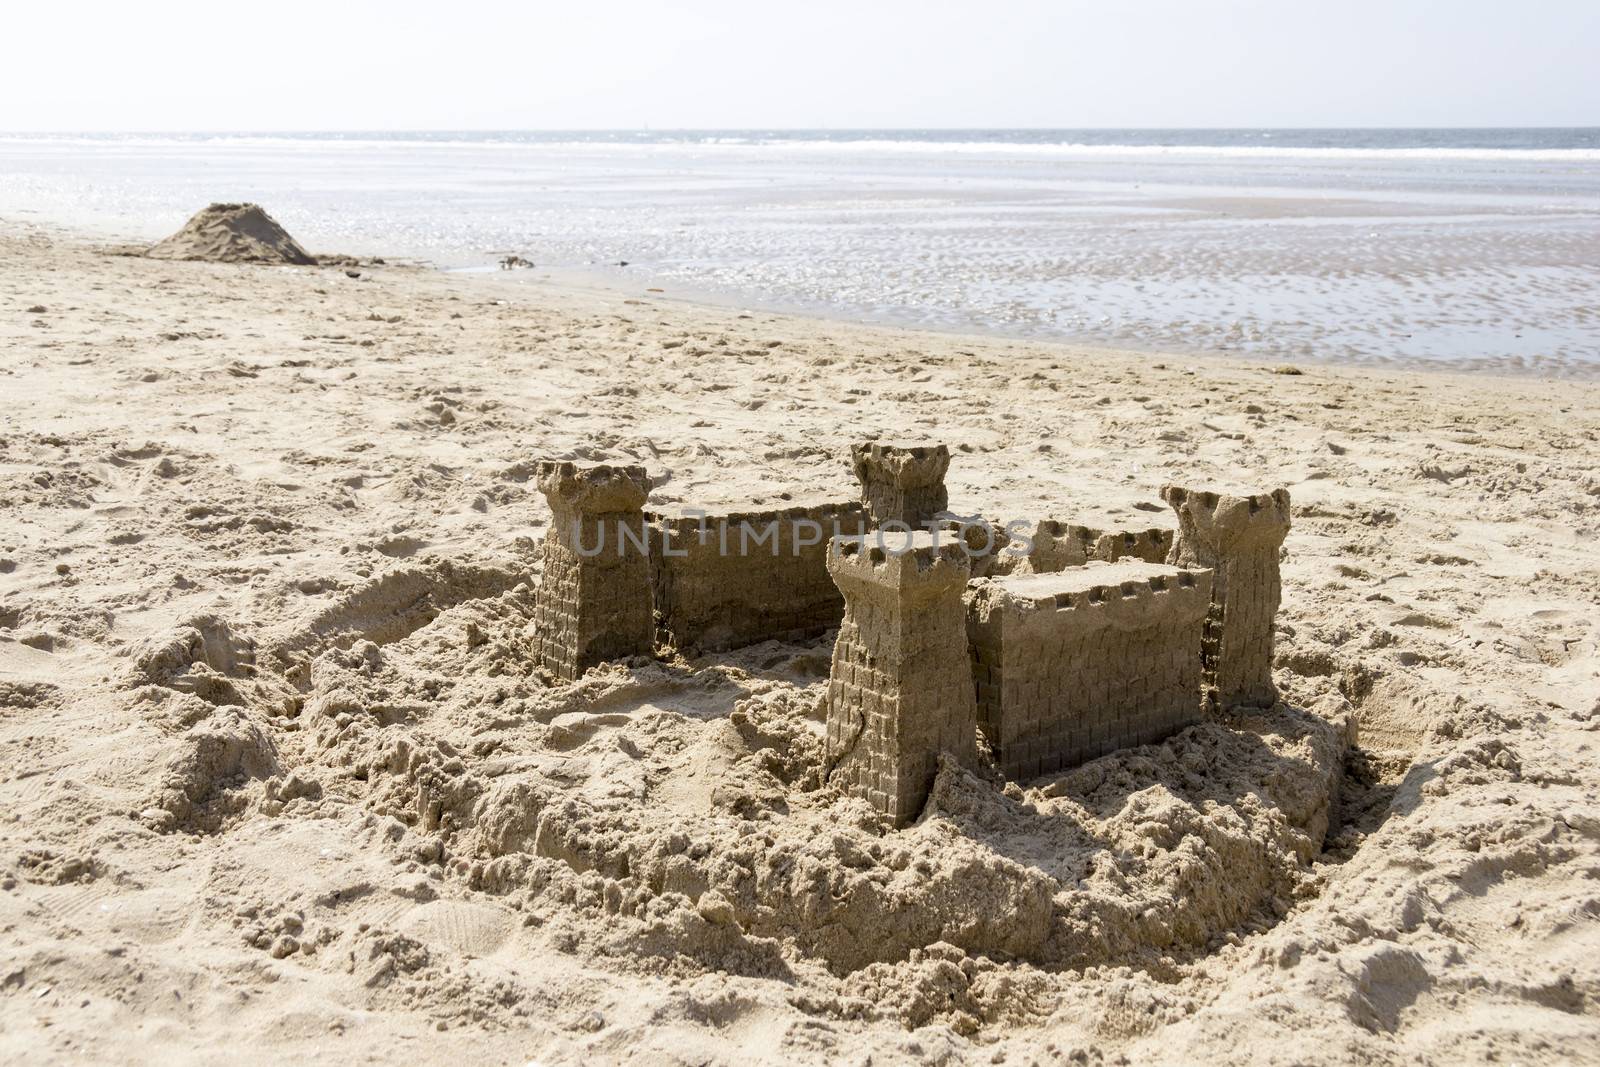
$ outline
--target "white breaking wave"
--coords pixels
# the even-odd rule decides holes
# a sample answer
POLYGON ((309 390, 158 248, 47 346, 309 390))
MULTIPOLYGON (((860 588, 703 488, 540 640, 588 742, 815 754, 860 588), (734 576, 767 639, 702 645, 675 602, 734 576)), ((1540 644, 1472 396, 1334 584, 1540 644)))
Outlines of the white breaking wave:
POLYGON ((912 142, 906 141, 771 141, 768 146, 809 150, 926 153, 943 153, 1114 158, 1208 157, 1249 158, 1498 161, 1600 162, 1600 149, 1524 149, 1419 147, 1329 147, 1165 145, 1097 145, 1073 143, 912 142))
POLYGON ((853 154, 949 155, 1004 157, 1160 160, 1164 158, 1497 162, 1600 163, 1600 148, 1547 148, 1330 146, 1098 144, 1062 142, 1014 142, 878 139, 847 140, 727 136, 639 141, 587 137, 532 139, 510 135, 420 137, 399 132, 391 137, 356 137, 221 133, 213 135, 90 135, 0 134, 0 143, 179 148, 230 146, 309 150, 367 150, 384 147, 449 150, 493 147, 533 152, 669 154, 676 151, 765 154, 777 151, 846 155, 853 154))

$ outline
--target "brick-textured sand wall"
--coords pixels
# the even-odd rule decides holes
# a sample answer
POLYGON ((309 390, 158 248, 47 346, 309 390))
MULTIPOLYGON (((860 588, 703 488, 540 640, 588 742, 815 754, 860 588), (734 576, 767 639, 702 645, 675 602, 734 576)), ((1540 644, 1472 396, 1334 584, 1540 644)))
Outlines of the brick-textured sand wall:
POLYGON ((925 804, 942 753, 970 763, 975 753, 976 721, 966 647, 965 612, 961 596, 970 568, 961 546, 948 542, 933 548, 926 533, 917 537, 918 549, 904 557, 887 556, 873 546, 873 537, 835 543, 827 564, 847 603, 834 653, 827 700, 827 736, 832 780, 902 825, 915 818, 925 804))
POLYGON ((1281 488, 1268 493, 1235 495, 1165 486, 1161 493, 1179 516, 1179 532, 1170 560, 1179 565, 1210 568, 1214 573, 1213 603, 1205 634, 1203 664, 1209 699, 1220 706, 1270 706, 1277 698, 1272 669, 1275 617, 1281 601, 1280 551, 1291 524, 1289 493, 1281 488))
POLYGON ((852 465, 861 486, 862 498, 870 522, 874 527, 893 522, 903 524, 912 530, 924 529, 948 509, 948 494, 944 479, 950 463, 950 452, 945 445, 899 446, 870 442, 852 446, 852 465))
POLYGON ((836 535, 857 535, 865 528, 865 514, 859 502, 842 502, 776 510, 726 513, 702 516, 651 513, 651 573, 660 639, 686 651, 718 651, 771 639, 792 640, 812 637, 841 624, 845 600, 827 571, 828 542, 836 535))
POLYGON ((536 467, 536 479, 554 514, 542 546, 542 577, 535 601, 533 640, 538 665, 560 680, 574 680, 590 667, 612 660, 652 653, 654 630, 647 533, 642 507, 649 484, 643 467, 579 466, 571 463, 546 461, 536 467))
POLYGON ((1210 599, 1210 574, 1135 562, 1074 569, 1056 574, 975 582, 968 599, 969 636, 979 723, 1006 776, 1023 781, 1123 748, 1155 742, 1195 722, 1201 709, 1201 630, 1210 599))

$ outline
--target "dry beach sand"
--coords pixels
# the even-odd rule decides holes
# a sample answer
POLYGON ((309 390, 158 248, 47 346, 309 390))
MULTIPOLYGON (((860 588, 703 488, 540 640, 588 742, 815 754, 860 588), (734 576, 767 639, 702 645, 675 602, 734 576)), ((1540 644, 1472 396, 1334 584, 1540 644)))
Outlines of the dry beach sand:
POLYGON ((1600 385, 1272 366, 872 328, 393 266, 279 267, 118 257, 67 235, 0 221, 0 1057, 7 1062, 214 1062, 227 1056, 337 1063, 1333 1063, 1600 1063, 1600 385), (950 443, 952 506, 996 516, 1172 521, 1155 493, 1163 482, 1286 485, 1294 498, 1276 667, 1284 701, 1267 713, 1219 716, 1172 739, 1021 786, 946 766, 923 819, 900 833, 821 783, 820 709, 829 641, 612 665, 571 686, 549 687, 529 671, 527 632, 546 508, 528 475, 545 456, 645 464, 656 504, 745 505, 853 495, 847 447, 871 436, 950 443))

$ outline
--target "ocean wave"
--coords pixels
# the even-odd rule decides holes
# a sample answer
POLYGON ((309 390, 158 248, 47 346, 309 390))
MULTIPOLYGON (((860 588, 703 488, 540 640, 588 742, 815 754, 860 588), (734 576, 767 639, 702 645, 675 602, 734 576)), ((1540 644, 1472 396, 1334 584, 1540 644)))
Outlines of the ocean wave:
POLYGON ((1350 147, 1313 147, 1257 145, 1129 145, 1059 143, 858 141, 840 142, 814 141, 771 141, 767 145, 804 150, 943 153, 1116 158, 1208 157, 1312 159, 1392 159, 1479 161, 1600 162, 1600 149, 1562 148, 1350 147))
POLYGON ((1040 158, 1143 159, 1240 159, 1600 163, 1600 147, 1308 146, 1270 144, 1172 144, 882 138, 753 136, 730 133, 695 135, 652 135, 468 134, 179 134, 0 134, 0 144, 113 145, 132 148, 219 146, 308 150, 369 150, 376 147, 451 149, 497 148, 530 151, 661 153, 686 150, 734 154, 785 151, 810 154, 947 155, 1040 158))

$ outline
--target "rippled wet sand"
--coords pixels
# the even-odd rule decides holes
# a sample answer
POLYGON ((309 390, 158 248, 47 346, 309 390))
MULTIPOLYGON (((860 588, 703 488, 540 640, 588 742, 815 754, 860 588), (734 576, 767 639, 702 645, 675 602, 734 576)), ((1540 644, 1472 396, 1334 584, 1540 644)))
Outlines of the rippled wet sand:
POLYGON ((1099 341, 1158 349, 1221 351, 1263 358, 1489 369, 1575 377, 1600 377, 1600 164, 1589 160, 1406 153, 1042 152, 994 146, 963 152, 881 145, 600 145, 367 142, 356 144, 259 140, 213 142, 0 142, 0 213, 92 225, 144 240, 171 231, 196 207, 222 197, 259 199, 294 232, 319 249, 418 256, 450 266, 482 265, 507 251, 529 256, 543 268, 601 276, 607 284, 664 288, 668 294, 945 329, 1099 341))

